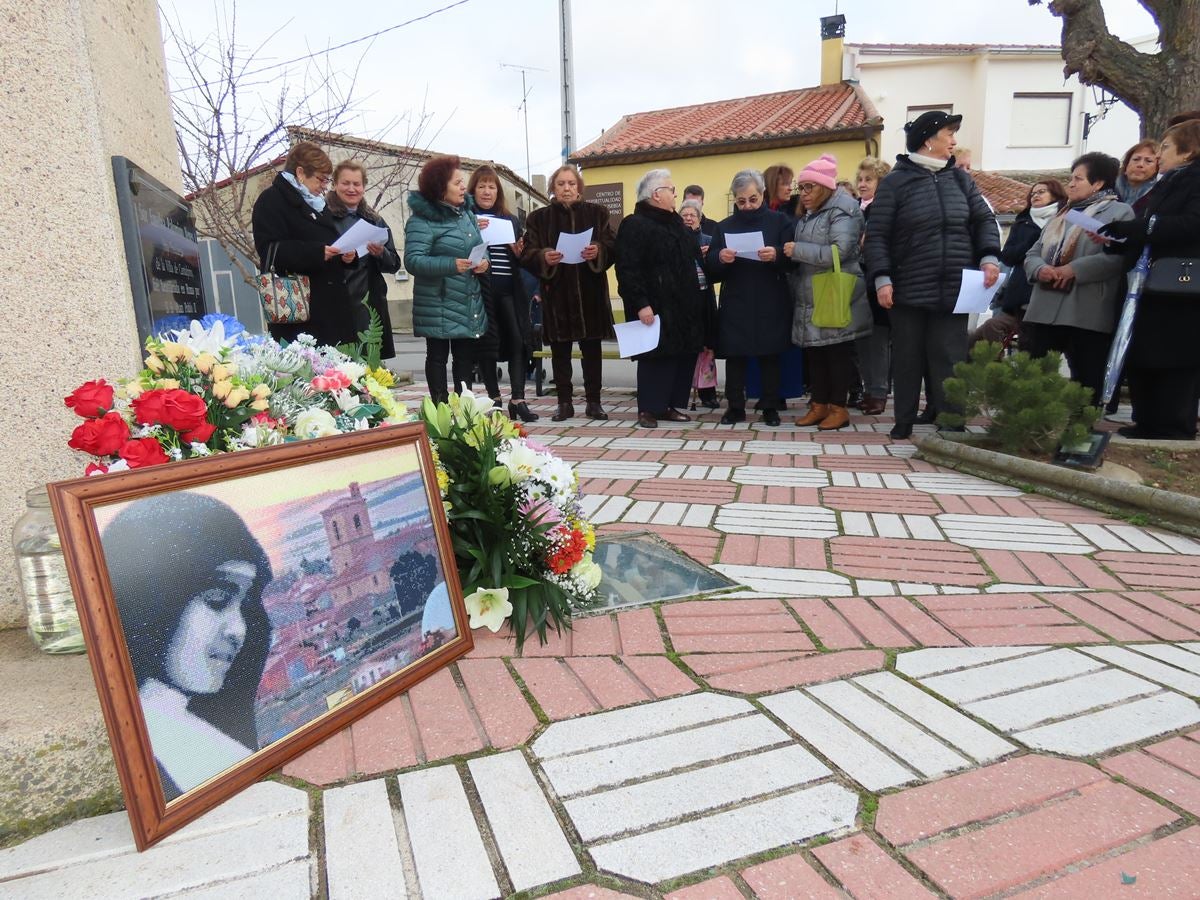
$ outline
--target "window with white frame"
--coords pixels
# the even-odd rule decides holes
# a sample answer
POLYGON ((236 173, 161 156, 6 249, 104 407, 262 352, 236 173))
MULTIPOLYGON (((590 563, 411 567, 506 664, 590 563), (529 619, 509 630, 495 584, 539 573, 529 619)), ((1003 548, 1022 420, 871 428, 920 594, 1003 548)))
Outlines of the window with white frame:
POLYGON ((1072 108, 1072 95, 1068 93, 1014 93, 1011 113, 1009 145, 1016 147, 1060 147, 1069 145, 1072 108))
POLYGON ((938 111, 953 115, 954 111, 953 104, 936 104, 909 106, 906 109, 906 122, 911 122, 924 113, 931 111, 938 111))

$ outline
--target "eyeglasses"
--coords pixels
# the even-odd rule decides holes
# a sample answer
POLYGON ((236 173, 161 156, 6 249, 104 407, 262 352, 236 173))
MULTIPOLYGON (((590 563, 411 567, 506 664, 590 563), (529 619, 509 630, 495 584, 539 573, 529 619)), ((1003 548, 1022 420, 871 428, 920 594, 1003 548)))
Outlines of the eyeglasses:
POLYGON ((1031 197, 1035 196, 1048 195, 1050 192, 1046 189, 1040 188, 1031 191, 1030 194, 1031 197))
POLYGON ((657 187, 651 193, 661 190, 666 190, 670 192, 674 195, 677 191, 676 187, 672 186, 661 186, 657 187))
POLYGON ((817 189, 818 185, 811 183, 805 183, 799 185, 797 189, 799 193, 809 193, 817 189))

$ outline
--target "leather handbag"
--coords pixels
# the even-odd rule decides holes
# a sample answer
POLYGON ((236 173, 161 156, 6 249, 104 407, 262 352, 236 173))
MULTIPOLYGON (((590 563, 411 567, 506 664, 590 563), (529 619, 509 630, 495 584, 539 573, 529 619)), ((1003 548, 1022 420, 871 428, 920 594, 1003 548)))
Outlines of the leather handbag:
POLYGON ((301 275, 280 275, 275 272, 275 259, 278 243, 269 245, 266 261, 266 271, 258 275, 256 285, 263 307, 265 316, 270 324, 296 324, 308 322, 310 318, 311 300, 311 286, 309 277, 301 275))
POLYGON ((1200 297, 1200 259, 1184 257, 1165 257, 1154 260, 1151 264, 1144 290, 1155 293, 1173 295, 1188 295, 1200 297))
POLYGON ((858 275, 841 272, 839 249, 835 243, 832 248, 833 268, 831 272, 825 272, 814 275, 812 279, 813 300, 812 325, 822 328, 845 328, 851 324, 851 301, 858 279, 858 275))

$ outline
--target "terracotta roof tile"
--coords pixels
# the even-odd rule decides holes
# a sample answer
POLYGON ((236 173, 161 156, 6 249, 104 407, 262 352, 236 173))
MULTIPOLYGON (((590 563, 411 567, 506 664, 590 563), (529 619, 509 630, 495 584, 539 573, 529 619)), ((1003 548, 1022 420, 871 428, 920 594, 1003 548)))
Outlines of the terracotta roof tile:
POLYGON ((991 205, 996 213, 1017 213, 1025 207, 1031 185, 996 173, 971 170, 971 174, 980 190, 991 205))
POLYGON ((878 126, 878 112, 853 84, 830 85, 644 112, 628 115, 594 142, 575 152, 571 158, 580 161, 613 156, 701 147, 738 142, 818 135, 829 131, 878 126))

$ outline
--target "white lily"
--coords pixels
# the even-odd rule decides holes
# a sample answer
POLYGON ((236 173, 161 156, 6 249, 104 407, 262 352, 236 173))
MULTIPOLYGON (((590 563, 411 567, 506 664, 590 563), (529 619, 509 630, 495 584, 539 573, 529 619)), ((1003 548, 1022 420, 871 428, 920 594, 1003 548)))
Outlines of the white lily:
POLYGON ((222 350, 232 349, 235 345, 236 341, 226 338, 223 322, 215 321, 209 329, 205 329, 198 320, 192 320, 187 331, 181 330, 173 332, 178 343, 186 345, 196 354, 207 352, 219 358, 222 350))
POLYGON ((487 627, 493 633, 497 632, 507 617, 512 614, 513 608, 509 598, 509 590, 505 588, 481 588, 466 597, 465 604, 469 617, 469 628, 487 627))

